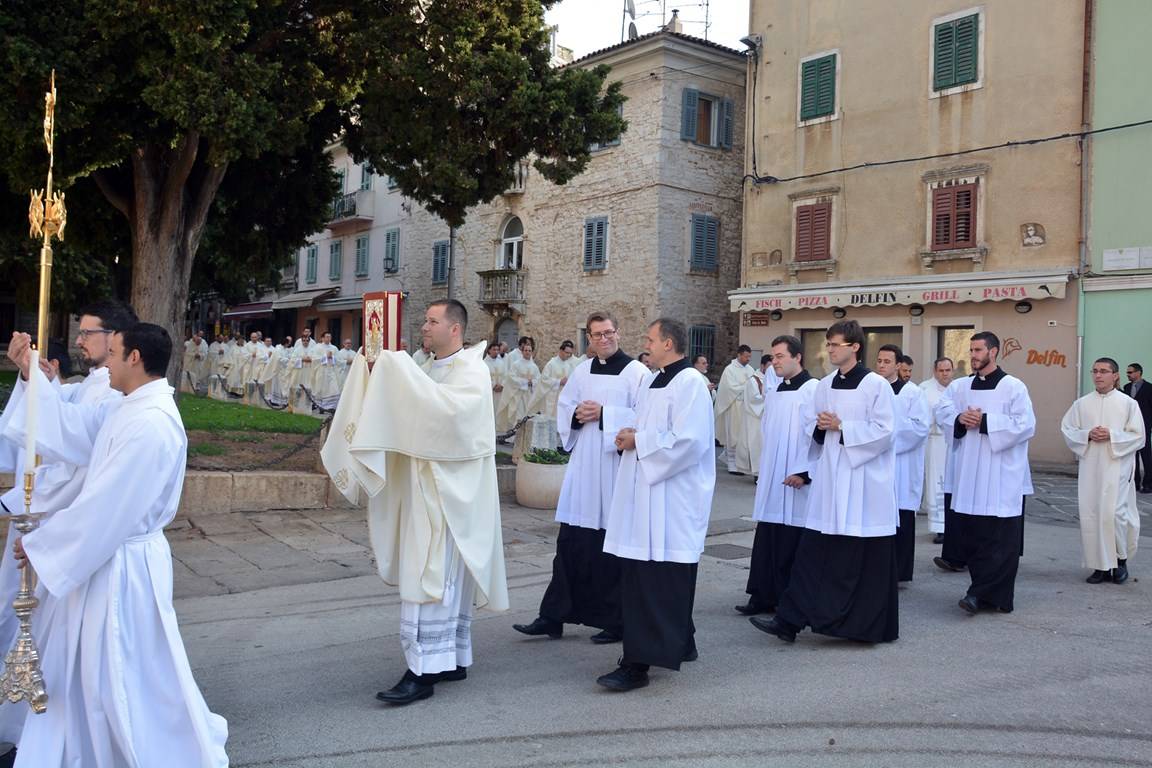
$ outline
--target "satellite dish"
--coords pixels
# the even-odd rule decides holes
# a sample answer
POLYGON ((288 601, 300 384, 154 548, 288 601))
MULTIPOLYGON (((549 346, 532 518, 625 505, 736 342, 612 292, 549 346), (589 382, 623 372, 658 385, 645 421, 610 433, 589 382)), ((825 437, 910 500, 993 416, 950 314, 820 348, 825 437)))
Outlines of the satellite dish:
POLYGON ((634 0, 625 0, 625 12, 633 21, 636 17, 636 12, 634 0))
POLYGON ((636 40, 638 37, 638 33, 637 28, 634 22, 629 22, 628 33, 628 40, 636 40))

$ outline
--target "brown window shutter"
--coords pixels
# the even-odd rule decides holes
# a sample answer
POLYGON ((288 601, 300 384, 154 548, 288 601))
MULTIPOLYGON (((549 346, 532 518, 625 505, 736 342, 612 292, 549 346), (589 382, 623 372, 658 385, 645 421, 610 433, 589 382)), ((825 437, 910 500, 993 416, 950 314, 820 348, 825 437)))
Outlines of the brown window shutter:
POLYGON ((932 250, 945 250, 953 247, 954 188, 938 188, 932 190, 932 250))
POLYGON ((974 247, 976 243, 975 225, 977 188, 975 184, 960 185, 953 188, 954 210, 953 219, 954 223, 953 248, 967 248, 974 247))
POLYGON ((796 244, 795 248, 794 261, 812 261, 812 206, 808 205, 796 207, 795 216, 796 244))
POLYGON ((831 257, 830 246, 831 203, 820 203, 812 206, 813 211, 812 218, 812 260, 826 260, 831 257))

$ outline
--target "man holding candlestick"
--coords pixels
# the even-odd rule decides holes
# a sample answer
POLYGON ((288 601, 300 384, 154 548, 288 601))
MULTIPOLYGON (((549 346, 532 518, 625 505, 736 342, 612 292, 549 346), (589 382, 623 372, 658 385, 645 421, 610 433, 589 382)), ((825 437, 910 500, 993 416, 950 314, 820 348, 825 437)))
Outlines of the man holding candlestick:
POLYGON ((87 472, 74 500, 12 546, 21 568, 30 563, 42 583, 43 604, 35 622, 50 706, 39 716, 23 709, 25 720, 15 766, 115 765, 226 766, 227 722, 209 711, 191 674, 172 603, 172 561, 162 528, 174 518, 182 493, 187 447, 186 435, 165 375, 173 347, 169 334, 159 326, 141 322, 107 336, 108 385, 125 395, 110 408, 67 409, 26 348, 17 361, 23 375, 34 377, 26 397, 30 405, 14 413, 4 435, 22 440, 35 420, 35 450, 50 461, 86 451, 87 472))

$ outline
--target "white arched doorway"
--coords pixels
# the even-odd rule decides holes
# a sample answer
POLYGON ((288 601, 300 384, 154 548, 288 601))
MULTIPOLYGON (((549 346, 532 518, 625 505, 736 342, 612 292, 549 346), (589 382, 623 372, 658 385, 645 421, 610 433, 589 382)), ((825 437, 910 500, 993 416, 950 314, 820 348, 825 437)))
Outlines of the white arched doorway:
POLYGON ((497 268, 503 269, 520 270, 523 266, 524 227, 520 217, 513 216, 506 222, 501 233, 501 244, 497 268))

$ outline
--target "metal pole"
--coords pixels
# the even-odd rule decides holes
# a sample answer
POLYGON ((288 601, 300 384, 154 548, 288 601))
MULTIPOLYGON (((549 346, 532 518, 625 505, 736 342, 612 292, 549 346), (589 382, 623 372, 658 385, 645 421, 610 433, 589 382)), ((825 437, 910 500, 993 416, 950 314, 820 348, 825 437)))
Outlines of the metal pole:
POLYGON ((455 288, 454 284, 455 272, 455 251, 456 227, 450 227, 450 231, 448 255, 447 288, 447 296, 449 300, 455 298, 455 288))

